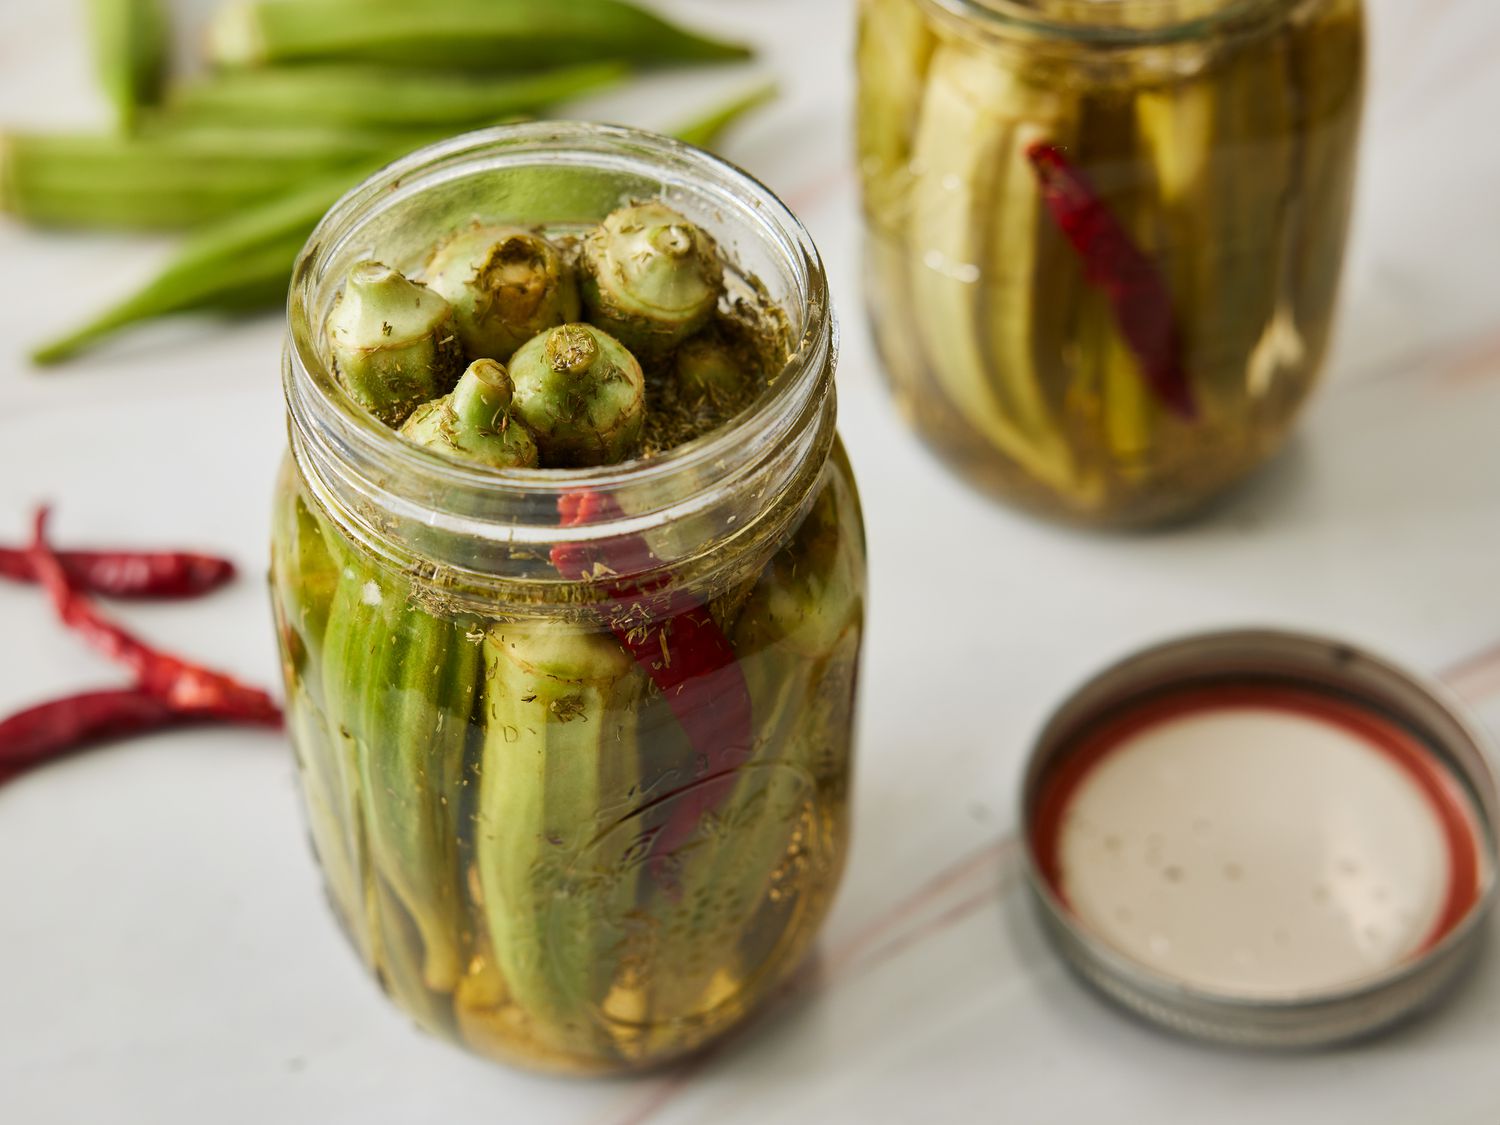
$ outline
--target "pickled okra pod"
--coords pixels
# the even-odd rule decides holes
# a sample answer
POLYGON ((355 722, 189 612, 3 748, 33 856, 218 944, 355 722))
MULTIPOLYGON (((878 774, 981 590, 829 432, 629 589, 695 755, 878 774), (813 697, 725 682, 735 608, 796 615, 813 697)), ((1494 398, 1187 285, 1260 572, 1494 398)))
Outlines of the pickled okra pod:
MULTIPOLYGON (((427 612, 409 585, 387 579, 355 557, 346 567, 330 613, 323 672, 326 712, 339 740, 335 752, 347 791, 358 795, 357 822, 368 856, 362 892, 372 930, 387 935, 399 909, 421 937, 420 960, 394 940, 375 941, 376 957, 404 956, 408 988, 416 982, 410 966, 418 962, 422 987, 438 993, 453 989, 462 971, 462 921, 456 821, 468 731, 479 689, 480 655, 469 625, 427 612)), ((419 992, 403 998, 420 1008, 425 1001, 419 992)))
POLYGON ((574 270, 557 246, 541 235, 523 229, 474 225, 450 236, 435 249, 422 270, 426 283, 455 307, 458 334, 470 356, 507 361, 523 345, 547 329, 579 320, 580 302, 574 270))
POLYGON ((538 465, 538 449, 525 425, 515 418, 513 410, 514 386, 504 366, 493 360, 479 359, 469 366, 451 394, 418 407, 401 429, 402 436, 413 443, 443 452, 454 458, 501 468, 532 468, 538 465))
POLYGON ((723 289, 723 265, 713 240, 695 224, 662 203, 654 202, 624 207, 612 213, 584 239, 582 291, 591 320, 605 328, 643 360, 652 360, 665 354, 703 327, 713 314, 723 289))
POLYGON ((645 415, 645 380, 639 361, 618 341, 591 324, 567 324, 537 335, 513 355, 510 374, 515 387, 512 410, 534 435, 544 467, 567 467, 616 464, 632 455, 638 447, 645 415))
POLYGON ((417 407, 451 390, 463 366, 453 307, 438 294, 381 263, 368 260, 355 264, 328 320, 327 335, 339 378, 352 397, 388 426, 400 425, 417 407))
POLYGON ((620 940, 612 932, 633 907, 636 880, 624 854, 633 846, 627 833, 609 833, 600 811, 626 801, 639 782, 634 715, 642 706, 647 680, 631 658, 609 635, 574 632, 550 623, 537 626, 494 625, 485 637, 485 731, 476 820, 476 862, 489 938, 512 1001, 523 1011, 537 1040, 552 1050, 586 1053, 613 1050, 598 1027, 593 1008, 606 1000, 615 963, 607 951, 620 940))

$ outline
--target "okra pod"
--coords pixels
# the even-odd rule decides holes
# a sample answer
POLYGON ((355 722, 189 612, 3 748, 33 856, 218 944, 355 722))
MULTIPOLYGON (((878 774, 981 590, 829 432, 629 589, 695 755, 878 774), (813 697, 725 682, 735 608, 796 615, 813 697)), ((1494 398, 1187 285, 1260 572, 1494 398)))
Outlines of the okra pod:
POLYGON ((644 63, 698 63, 739 60, 750 56, 747 48, 696 34, 622 0, 433 0, 419 4, 396 0, 253 0, 224 8, 210 30, 209 50, 212 61, 229 67, 315 61, 382 62, 402 65, 510 71, 543 59, 550 64, 610 60, 644 63))
POLYGON ((222 72, 178 88, 169 97, 168 108, 175 119, 223 124, 330 126, 373 128, 458 128, 534 111, 617 84, 629 71, 623 64, 605 62, 526 74, 497 76, 358 64, 329 64, 222 72))
POLYGON ((376 160, 378 165, 421 143, 428 135, 398 130, 202 128, 172 127, 134 137, 82 134, 11 133, 0 136, 0 209, 24 221, 44 225, 146 229, 182 229, 219 219, 334 170, 376 160))
POLYGON ((322 667, 323 645, 332 603, 340 581, 340 571, 320 520, 308 507, 298 490, 284 478, 279 489, 272 587, 282 592, 275 604, 278 627, 281 633, 288 698, 287 717, 291 726, 312 843, 322 869, 330 903, 366 961, 372 960, 364 916, 361 878, 347 831, 351 797, 337 762, 338 743, 322 719, 322 667))
POLYGON ((774 101, 778 95, 778 87, 773 81, 760 85, 696 118, 683 123, 669 133, 683 142, 707 149, 713 149, 723 135, 743 118, 757 109, 774 101))
POLYGON ((868 221, 883 231, 894 231, 905 221, 912 184, 911 161, 929 69, 936 42, 923 9, 911 0, 862 0, 857 43, 858 73, 879 78, 860 82, 857 133, 861 173, 866 183, 865 208, 868 221))
POLYGON ((368 864, 367 899, 379 933, 388 929, 393 914, 380 904, 380 887, 387 888, 421 938, 421 977, 427 990, 444 991, 453 988, 463 968, 456 823, 467 733, 478 690, 479 654, 464 625, 435 617, 413 602, 413 590, 351 554, 333 609, 324 662, 325 712, 342 739, 347 780, 358 808, 353 817, 368 864))
POLYGON ((646 692, 646 677, 612 636, 577 632, 556 622, 492 625, 485 640, 484 734, 475 825, 474 854, 489 942, 510 1000, 526 1015, 532 1039, 552 1050, 589 1056, 618 1049, 602 1020, 635 895, 640 866, 650 856, 649 840, 637 838, 638 824, 618 816, 630 810, 639 785, 635 718, 646 692))
POLYGON ((1299 124, 1303 140, 1303 196, 1295 213, 1294 229, 1292 304, 1296 328, 1305 346, 1309 365, 1320 365, 1329 340, 1353 201, 1357 145, 1363 95, 1364 30, 1361 9, 1353 0, 1339 0, 1298 30, 1290 64, 1299 90, 1299 124))
POLYGON ((825 475, 818 497, 791 540, 765 565, 739 615, 732 639, 752 700, 755 748, 680 871, 681 898, 654 902, 666 943, 657 956, 674 971, 659 976, 650 991, 651 1021, 679 1037, 681 1027, 711 1011, 727 983, 754 978, 765 958, 756 942, 778 941, 789 928, 784 922, 757 928, 754 921, 763 911, 801 908, 794 882, 797 864, 827 853, 806 836, 816 830, 824 797, 817 789, 841 774, 847 743, 861 608, 858 577, 863 565, 863 545, 851 537, 848 513, 859 510, 840 448, 825 475), (848 688, 841 696, 835 682, 848 688))
POLYGON ((1029 142, 1050 139, 1068 121, 1069 107, 1065 94, 1032 83, 1002 63, 961 46, 944 45, 934 56, 913 159, 925 170, 914 185, 907 234, 912 268, 922 273, 912 284, 916 318, 932 376, 963 418, 1027 472, 1065 495, 1081 491, 1077 465, 1038 383, 1029 348, 1035 296, 1031 281, 1036 259, 1036 230, 1041 217, 1039 195, 1023 154, 1029 142), (981 342, 993 332, 995 345, 987 354, 981 342), (1007 248, 992 258, 990 247, 1007 248))
POLYGON ((134 130, 141 108, 157 104, 164 85, 169 61, 171 29, 161 0, 89 0, 88 8, 96 69, 101 86, 115 108, 118 119, 126 131, 134 130))
POLYGON ((317 179, 205 229, 188 241, 154 279, 127 299, 66 336, 34 351, 32 359, 41 365, 61 362, 129 325, 180 312, 273 307, 283 302, 293 262, 323 214, 361 177, 385 162, 377 160, 317 179))

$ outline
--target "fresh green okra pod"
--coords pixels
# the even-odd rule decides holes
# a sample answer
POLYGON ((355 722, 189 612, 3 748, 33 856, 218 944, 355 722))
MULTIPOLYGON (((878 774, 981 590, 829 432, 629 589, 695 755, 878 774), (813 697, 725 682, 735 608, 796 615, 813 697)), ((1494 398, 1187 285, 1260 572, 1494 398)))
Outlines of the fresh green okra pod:
POLYGON ((210 30, 209 49, 212 60, 225 66, 253 66, 271 63, 318 61, 379 62, 410 66, 508 71, 544 60, 551 65, 612 59, 641 63, 704 63, 749 58, 749 49, 693 33, 623 0, 428 0, 420 5, 404 0, 362 0, 355 11, 346 0, 251 0, 223 8, 210 30))
POLYGON ((713 315, 723 288, 723 263, 712 237, 677 212, 658 201, 627 206, 612 213, 584 239, 582 289, 590 319, 608 331, 644 360, 656 360, 703 327, 713 315))
POLYGON ((428 260, 422 274, 427 284, 454 306, 459 335, 469 355, 507 362, 519 347, 547 329, 578 320, 581 305, 573 269, 556 245, 542 235, 516 228, 476 224, 456 232, 437 246, 428 260))
POLYGON ((510 374, 514 384, 513 411, 535 437, 543 467, 574 467, 614 464, 633 456, 639 444, 645 413, 645 378, 639 362, 618 340, 589 324, 568 324, 542 333, 523 346, 512 358, 510 374))
POLYGON ((745 116, 775 100, 778 95, 778 86, 773 82, 766 82, 757 86, 694 119, 669 130, 669 134, 684 142, 706 149, 713 149, 721 138, 745 116))
POLYGON ((466 460, 498 468, 535 468, 538 464, 538 447, 523 424, 515 418, 512 408, 514 388, 505 367, 494 360, 480 359, 471 364, 450 395, 417 408, 400 431, 408 441, 466 460))
POLYGON ((406 67, 334 63, 254 70, 226 71, 176 88, 167 101, 174 119, 252 125, 316 125, 365 128, 460 128, 537 110, 612 86, 627 76, 627 67, 617 63, 597 63, 526 74, 497 76, 453 72, 447 69, 415 70, 406 67))
POLYGON ((161 0, 89 0, 89 11, 96 67, 102 87, 114 106, 121 125, 127 132, 133 130, 141 108, 156 104, 162 92, 169 62, 171 29, 161 0))
POLYGON ((178 230, 234 215, 239 210, 335 170, 344 170, 346 189, 366 167, 380 165, 430 139, 430 134, 406 131, 287 128, 215 128, 173 125, 150 129, 138 136, 13 132, 0 134, 0 210, 34 225, 178 230))
POLYGON ((442 296, 383 264, 367 260, 355 264, 328 318, 327 339, 340 380, 354 399, 387 425, 398 426, 419 406, 452 390, 463 367, 463 355, 457 333, 454 310, 442 296))
POLYGON ((211 310, 250 310, 285 301, 287 282, 293 264, 320 217, 349 188, 349 173, 337 173, 251 208, 223 222, 207 228, 185 244, 155 278, 123 302, 61 338, 34 351, 32 359, 39 364, 60 363, 127 326, 172 313, 211 310))

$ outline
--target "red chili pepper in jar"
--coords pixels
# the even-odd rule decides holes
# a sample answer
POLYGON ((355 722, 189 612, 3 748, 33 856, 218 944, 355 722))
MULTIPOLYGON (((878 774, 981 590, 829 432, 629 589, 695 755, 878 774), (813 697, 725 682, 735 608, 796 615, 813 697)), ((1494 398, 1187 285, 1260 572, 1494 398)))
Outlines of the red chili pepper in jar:
POLYGON ((1027 147, 1026 154, 1038 177, 1044 201, 1053 219, 1082 261, 1086 280, 1107 295, 1118 328, 1137 359, 1144 379, 1157 398, 1169 409, 1187 421, 1197 418, 1198 408, 1183 361, 1182 336, 1168 287, 1158 267, 1142 250, 1100 197, 1088 178, 1054 145, 1039 141, 1027 147))

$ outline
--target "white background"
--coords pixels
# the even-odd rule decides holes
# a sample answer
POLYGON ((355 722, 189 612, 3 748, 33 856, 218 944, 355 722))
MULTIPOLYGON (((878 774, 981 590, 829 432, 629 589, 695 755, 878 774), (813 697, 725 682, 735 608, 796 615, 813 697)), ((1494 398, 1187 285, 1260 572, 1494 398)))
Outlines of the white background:
MULTIPOLYGON (((1493 263, 1500 260, 1499 9, 1487 0, 1373 0, 1373 97, 1341 336, 1330 374, 1290 452, 1201 523, 1168 533, 1114 539, 1058 530, 1007 513, 960 486, 905 431, 886 398, 863 324, 850 132, 852 4, 846 0, 683 0, 665 7, 760 43, 787 96, 734 137, 728 154, 769 181, 805 218, 827 259, 843 324, 841 423, 865 495, 873 568, 852 864, 823 941, 819 970, 783 1008, 703 1066, 632 1082, 542 1080, 482 1063, 413 1031, 364 978, 325 911, 300 822, 290 752, 275 735, 187 732, 152 738, 50 767, 0 792, 0 1121, 11 1123, 592 1122, 1276 1121, 1326 1124, 1500 1121, 1500 964, 1491 957, 1438 1015, 1367 1046, 1307 1056, 1242 1055, 1179 1042, 1131 1023, 1081 990, 1042 943, 1015 885, 1012 801, 1029 736, 1051 707, 1088 672, 1135 647, 1188 629, 1249 622, 1342 633, 1436 675, 1500 642, 1500 325, 1493 263)), ((270 684, 277 671, 263 581, 271 479, 283 446, 276 318, 151 328, 56 374, 29 370, 21 351, 127 290, 162 257, 166 241, 30 233, 0 220, 0 536, 20 537, 33 502, 55 500, 60 539, 204 544, 243 561, 245 580, 207 603, 126 610, 127 620, 161 642, 270 684)), ((0 0, 0 121, 33 125, 100 122, 75 3, 0 0)), ((0 712, 118 676, 57 628, 34 590, 0 587, 0 712)), ((749 74, 675 76, 587 108, 595 116, 666 127, 695 100, 735 90, 749 74)), ((1480 658, 1449 679, 1500 722, 1500 661, 1480 658)))

